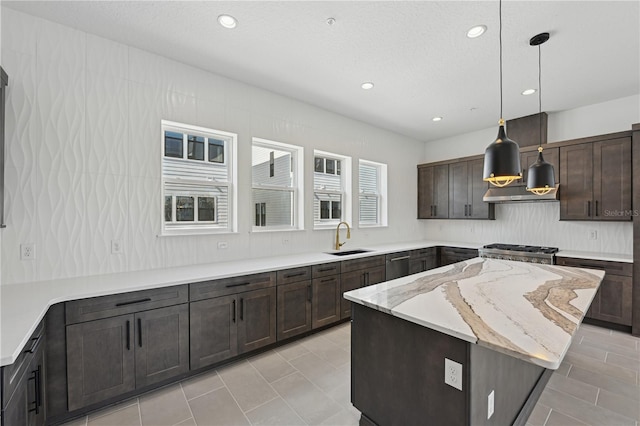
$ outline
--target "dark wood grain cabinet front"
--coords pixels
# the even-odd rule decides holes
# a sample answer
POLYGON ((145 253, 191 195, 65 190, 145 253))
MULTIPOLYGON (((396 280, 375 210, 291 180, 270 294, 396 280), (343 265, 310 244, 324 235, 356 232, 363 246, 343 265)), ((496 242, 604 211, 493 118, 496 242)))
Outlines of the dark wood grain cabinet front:
POLYGON ((478 249, 473 249, 454 247, 440 247, 440 255, 439 266, 444 266, 455 263, 467 260, 474 258, 478 256, 478 249))
POLYGON ((343 293, 353 290, 385 281, 386 275, 385 256, 375 256, 345 261, 342 262, 340 280, 341 287, 340 296, 340 318, 345 319, 351 316, 351 302, 343 297, 343 293))
POLYGON ((631 210, 631 141, 630 137, 617 138, 560 147, 560 172, 561 176, 560 209, 560 220, 628 221, 632 219, 631 210))
POLYGON ((303 281, 277 286, 277 340, 283 340, 310 331, 312 327, 311 311, 312 299, 312 287, 311 280, 303 281))
POLYGON ((495 219, 495 207, 493 203, 487 203, 483 201, 483 197, 488 188, 488 183, 483 181, 483 158, 453 163, 449 165, 449 218, 466 219, 495 219))
POLYGON ((312 328, 318 328, 336 322, 340 319, 341 281, 339 275, 332 275, 332 276, 317 278, 312 280, 312 328))
POLYGON ((418 166, 418 219, 448 218, 449 214, 449 175, 448 164, 443 165, 427 166, 418 166))
POLYGON ((410 253, 409 274, 414 274, 426 271, 438 267, 438 262, 437 247, 424 248, 426 249, 412 250, 410 253))

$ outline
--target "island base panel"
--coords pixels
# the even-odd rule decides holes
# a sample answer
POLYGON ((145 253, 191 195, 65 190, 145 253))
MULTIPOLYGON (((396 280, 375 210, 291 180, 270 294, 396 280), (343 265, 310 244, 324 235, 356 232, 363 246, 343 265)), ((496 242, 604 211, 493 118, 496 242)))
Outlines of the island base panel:
POLYGON ((373 309, 354 303, 352 310, 352 382, 351 395, 352 403, 362 414, 360 426, 422 425, 426 424, 451 425, 497 425, 516 424, 527 418, 548 378, 544 368, 418 325, 373 309), (444 357, 463 365, 462 391, 444 383, 444 357), (495 395, 494 414, 487 420, 487 398, 492 389, 495 395))

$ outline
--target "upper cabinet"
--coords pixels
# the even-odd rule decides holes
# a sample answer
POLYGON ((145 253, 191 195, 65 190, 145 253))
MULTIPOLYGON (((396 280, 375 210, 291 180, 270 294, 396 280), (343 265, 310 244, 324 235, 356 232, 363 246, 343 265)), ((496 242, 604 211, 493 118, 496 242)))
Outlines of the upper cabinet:
POLYGON ((569 220, 631 221, 631 215, 627 214, 631 209, 631 137, 621 137, 620 138, 597 140, 593 142, 560 147, 560 180, 562 184, 560 196, 560 220, 569 220))
POLYGON ((449 218, 449 165, 445 164, 418 168, 418 219, 443 218, 449 218))
POLYGON ((484 202, 483 197, 488 188, 488 184, 483 181, 483 158, 458 162, 449 165, 449 218, 472 219, 495 219, 494 204, 484 202))

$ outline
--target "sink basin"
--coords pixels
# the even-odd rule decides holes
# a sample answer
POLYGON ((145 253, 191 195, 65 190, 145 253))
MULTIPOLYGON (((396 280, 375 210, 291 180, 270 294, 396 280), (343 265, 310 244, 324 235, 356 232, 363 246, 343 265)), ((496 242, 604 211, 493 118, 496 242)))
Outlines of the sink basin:
POLYGON ((336 256, 343 256, 357 254, 366 253, 372 251, 370 250, 359 249, 355 249, 353 250, 340 251, 334 252, 330 252, 326 254, 328 254, 336 256))

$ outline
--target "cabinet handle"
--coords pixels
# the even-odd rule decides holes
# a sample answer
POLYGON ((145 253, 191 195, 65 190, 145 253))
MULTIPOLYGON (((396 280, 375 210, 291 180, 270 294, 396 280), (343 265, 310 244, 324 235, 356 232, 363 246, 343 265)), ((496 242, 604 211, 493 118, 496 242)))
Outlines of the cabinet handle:
POLYGON ((235 323, 236 321, 236 302, 235 298, 232 302, 232 322, 235 323))
POLYGON ((389 260, 392 262, 403 260, 409 259, 411 257, 407 255, 408 256, 404 256, 391 259, 389 260))
POLYGON ((336 270, 336 267, 328 267, 330 268, 325 268, 319 269, 316 271, 321 272, 326 272, 336 270))
POLYGON ((591 201, 587 201, 587 216, 590 217, 591 215, 591 201))
POLYGON ((464 215, 465 217, 468 216, 468 204, 465 204, 465 211, 464 215))
POLYGON ((130 350, 130 322, 128 319, 126 322, 126 338, 127 342, 126 344, 127 350, 130 350))
POLYGON ((311 285, 308 285, 307 288, 307 298, 310 303, 312 300, 312 290, 311 285))
POLYGON ((236 287, 243 286, 251 284, 250 282, 243 282, 245 283, 232 284, 226 285, 226 288, 231 288, 236 287))
POLYGON ((141 303, 150 301, 153 299, 149 298, 143 298, 145 299, 141 299, 127 302, 124 302, 118 303, 114 306, 119 307, 124 306, 141 303))
POLYGON ((434 216, 434 207, 432 204, 430 207, 430 212, 431 216, 434 216))
POLYGON ((368 286, 369 284, 369 272, 365 272, 365 285, 368 286))
POLYGON ((468 208, 469 213, 468 216, 471 217, 472 215, 472 204, 469 204, 469 210, 468 208))
POLYGON ((142 347, 142 323, 141 318, 138 318, 138 341, 139 347, 142 347))
POLYGON ((243 321, 244 319, 244 299, 242 298, 240 298, 240 320, 243 321))
POLYGON ((433 208, 433 215, 434 217, 437 216, 437 205, 434 205, 433 208))
POLYGON ((34 353, 35 348, 37 345, 41 337, 42 336, 37 336, 39 337, 33 338, 31 340, 32 344, 30 348, 24 350, 24 353, 34 353))
POLYGON ((595 200, 595 215, 597 218, 598 214, 598 200, 595 200))
POLYGON ((41 406, 40 389, 41 385, 40 384, 40 364, 37 369, 32 371, 32 376, 27 380, 29 381, 34 380, 34 401, 29 403, 34 405, 34 408, 29 409, 28 412, 35 412, 36 415, 39 414, 39 407, 41 406))
POLYGON ((424 259, 422 261, 422 271, 426 271, 427 269, 427 261, 428 260, 424 259))
POLYGON ((319 282, 323 283, 333 281, 337 280, 336 279, 335 277, 331 277, 333 278, 329 278, 323 279, 319 282))
POLYGON ((285 273, 284 278, 290 278, 300 276, 306 275, 308 273, 305 271, 303 272, 288 274, 286 274, 285 273))

